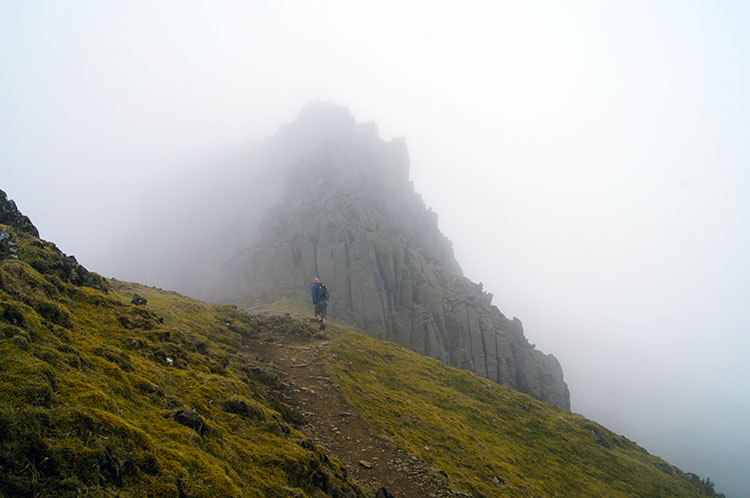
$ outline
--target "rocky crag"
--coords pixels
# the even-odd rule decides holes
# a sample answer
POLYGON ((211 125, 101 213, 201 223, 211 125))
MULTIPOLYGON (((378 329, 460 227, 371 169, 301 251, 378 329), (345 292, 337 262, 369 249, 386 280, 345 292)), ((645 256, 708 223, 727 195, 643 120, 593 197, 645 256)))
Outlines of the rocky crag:
POLYGON ((330 132, 303 158, 290 167, 284 188, 284 202, 268 212, 256 242, 226 264, 221 298, 250 308, 258 302, 290 298, 308 303, 311 279, 318 275, 333 293, 329 311, 332 317, 350 321, 377 338, 390 340, 459 368, 465 369, 569 410, 569 394, 559 362, 554 356, 542 353, 526 340, 520 320, 507 318, 491 303, 492 296, 463 276, 449 240, 438 229, 437 214, 427 207, 409 180, 409 155, 404 139, 382 141, 373 123, 357 124, 346 108, 320 104, 308 107, 291 127, 315 128, 318 121, 332 127, 330 132))
MULTIPOLYGON (((27 255, 28 263, 37 271, 54 275, 59 279, 77 286, 85 286, 94 288, 107 293, 107 283, 98 275, 89 271, 77 262, 76 257, 63 254, 53 243, 40 240, 33 242, 33 250, 27 255)), ((18 244, 10 228, 11 227, 19 232, 38 238, 39 232, 30 219, 19 211, 14 201, 7 198, 7 194, 0 189, 0 258, 19 259, 19 253, 18 244)))

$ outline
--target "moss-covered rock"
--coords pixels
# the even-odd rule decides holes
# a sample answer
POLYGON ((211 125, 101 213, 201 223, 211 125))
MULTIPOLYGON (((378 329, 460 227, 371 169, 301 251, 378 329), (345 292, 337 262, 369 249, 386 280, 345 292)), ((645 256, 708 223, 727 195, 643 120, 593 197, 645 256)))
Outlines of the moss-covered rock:
POLYGON ((21 231, 29 234, 35 237, 39 237, 39 233, 37 229, 32 223, 30 219, 19 211, 14 201, 7 198, 7 195, 4 191, 0 190, 0 224, 9 225, 14 227, 21 231))

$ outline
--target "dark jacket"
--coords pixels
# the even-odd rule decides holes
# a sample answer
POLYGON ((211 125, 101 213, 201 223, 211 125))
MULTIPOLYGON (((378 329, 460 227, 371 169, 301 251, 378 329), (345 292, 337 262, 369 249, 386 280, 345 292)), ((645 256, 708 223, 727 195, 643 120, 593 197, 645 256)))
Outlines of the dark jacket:
MULTIPOLYGON (((313 304, 317 304, 318 302, 318 290, 321 285, 322 285, 322 281, 321 283, 317 283, 313 284, 312 289, 312 298, 313 304)), ((327 299, 324 299, 320 302, 327 301, 327 299)))

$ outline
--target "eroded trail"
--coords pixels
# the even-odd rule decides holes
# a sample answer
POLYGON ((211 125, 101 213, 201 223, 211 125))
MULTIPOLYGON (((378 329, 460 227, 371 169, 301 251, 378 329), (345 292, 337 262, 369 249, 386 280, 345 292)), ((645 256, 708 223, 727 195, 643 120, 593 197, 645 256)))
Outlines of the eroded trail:
POLYGON ((283 334, 263 335, 247 343, 245 354, 251 355, 274 367, 281 381, 274 394, 280 400, 293 408, 302 422, 298 429, 344 464, 351 476, 364 488, 370 490, 373 496, 380 487, 384 487, 397 498, 449 497, 468 496, 451 488, 447 477, 442 473, 429 467, 423 460, 398 448, 386 437, 378 432, 347 400, 323 362, 322 354, 326 348, 343 337, 343 333, 330 325, 325 335, 283 334))

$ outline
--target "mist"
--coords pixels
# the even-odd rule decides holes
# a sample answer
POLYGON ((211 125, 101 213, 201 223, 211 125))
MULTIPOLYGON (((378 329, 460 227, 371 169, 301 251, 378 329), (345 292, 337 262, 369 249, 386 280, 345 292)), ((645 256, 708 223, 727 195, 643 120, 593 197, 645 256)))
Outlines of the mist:
POLYGON ((359 122, 375 121, 383 138, 406 137, 415 188, 435 211, 467 277, 483 284, 503 313, 521 318, 528 340, 560 359, 571 394, 572 410, 598 421, 686 471, 710 477, 727 496, 750 496, 750 454, 747 302, 750 291, 750 144, 748 5, 738 2, 479 2, 467 4, 372 2, 131 2, 0 2, 0 186, 34 222, 43 237, 100 274, 173 288, 199 285, 204 269, 187 266, 198 256, 217 263, 248 242, 259 219, 245 215, 273 204, 279 169, 259 168, 255 185, 237 181, 251 165, 293 161, 296 153, 266 140, 310 102, 329 101, 347 106, 359 122), (237 238, 224 246, 214 245, 212 234, 232 226, 237 238), (226 215, 217 220, 203 217, 207 203, 226 215), (174 270, 160 263, 174 257, 174 270))

